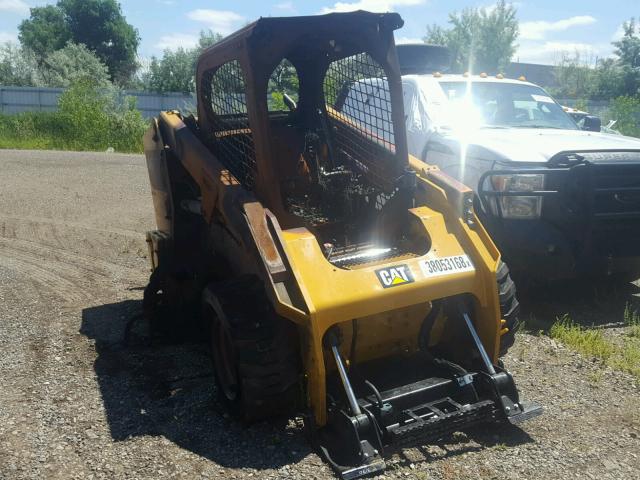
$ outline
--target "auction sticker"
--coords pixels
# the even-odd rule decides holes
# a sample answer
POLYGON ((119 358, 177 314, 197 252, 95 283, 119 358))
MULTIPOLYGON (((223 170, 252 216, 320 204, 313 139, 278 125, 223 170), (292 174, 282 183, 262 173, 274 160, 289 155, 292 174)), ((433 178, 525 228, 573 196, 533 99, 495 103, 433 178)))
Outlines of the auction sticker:
POLYGON ((531 94, 531 96, 535 101, 545 103, 555 103, 553 99, 552 98, 548 96, 542 95, 531 94))
POLYGON ((435 258, 420 261, 420 267, 424 276, 427 277, 431 277, 458 273, 476 271, 471 261, 467 255, 458 255, 449 257, 435 258))

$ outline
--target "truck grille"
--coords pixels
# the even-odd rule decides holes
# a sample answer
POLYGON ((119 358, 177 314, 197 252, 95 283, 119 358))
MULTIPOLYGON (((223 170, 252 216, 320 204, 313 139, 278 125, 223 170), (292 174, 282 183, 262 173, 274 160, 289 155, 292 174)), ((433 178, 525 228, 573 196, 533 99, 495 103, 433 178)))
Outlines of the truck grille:
POLYGON ((591 165, 592 170, 591 175, 593 183, 593 213, 596 218, 608 218, 619 217, 626 218, 635 217, 640 218, 640 165, 629 164, 615 165, 602 165, 591 165))
MULTIPOLYGON (((622 162, 618 163, 614 156, 613 163, 609 157, 607 162, 579 165, 570 170, 568 184, 571 185, 569 204, 573 204, 573 211, 584 223, 584 235, 580 238, 585 247, 598 255, 620 257, 638 255, 637 239, 640 235, 640 163, 622 162)), ((603 159, 605 154, 598 154, 599 159, 603 159)))

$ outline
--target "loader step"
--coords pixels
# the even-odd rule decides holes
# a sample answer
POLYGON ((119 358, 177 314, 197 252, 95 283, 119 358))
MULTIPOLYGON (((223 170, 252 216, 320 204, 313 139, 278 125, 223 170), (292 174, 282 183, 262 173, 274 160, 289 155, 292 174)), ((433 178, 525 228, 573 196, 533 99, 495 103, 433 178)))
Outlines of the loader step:
POLYGON ((461 405, 449 398, 445 398, 435 402, 427 403, 403 412, 403 419, 397 424, 386 427, 392 444, 398 447, 414 445, 427 441, 435 440, 465 428, 481 423, 497 420, 501 414, 500 410, 492 400, 481 401, 473 404, 461 405))
POLYGON ((542 415, 543 411, 543 407, 539 405, 528 402, 519 402, 522 408, 522 412, 508 417, 509 422, 513 424, 518 424, 535 417, 542 415))

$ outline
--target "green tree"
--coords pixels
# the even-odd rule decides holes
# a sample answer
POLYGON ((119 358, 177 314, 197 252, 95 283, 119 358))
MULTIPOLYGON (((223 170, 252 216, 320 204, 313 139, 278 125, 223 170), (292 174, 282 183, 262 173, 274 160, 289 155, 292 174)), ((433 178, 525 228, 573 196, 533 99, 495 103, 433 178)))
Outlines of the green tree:
POLYGON ((197 46, 189 49, 181 48, 174 50, 165 50, 161 58, 152 57, 148 71, 142 75, 142 82, 145 89, 157 92, 174 92, 193 93, 195 89, 195 71, 198 58, 202 51, 222 39, 222 35, 209 30, 200 31, 200 36, 197 46))
POLYGON ((638 36, 638 28, 633 18, 623 24, 623 36, 619 41, 613 42, 615 58, 600 59, 595 66, 583 60, 578 52, 572 55, 564 54, 561 60, 555 67, 555 75, 559 86, 553 89, 553 93, 558 97, 579 98, 598 100, 607 100, 619 97, 640 95, 640 36, 638 36))
POLYGON ((64 12, 58 6, 50 5, 42 7, 37 7, 31 8, 29 20, 23 20, 19 27, 19 39, 21 44, 33 52, 38 60, 43 60, 48 54, 65 46, 67 42, 71 40, 71 33, 67 25, 64 12))
POLYGON ((199 36, 197 51, 198 49, 198 56, 205 49, 211 46, 220 41, 224 38, 220 33, 214 32, 210 29, 200 31, 200 38, 199 36))
POLYGON ((592 68, 578 50, 573 54, 563 53, 561 59, 554 67, 554 76, 556 80, 557 87, 549 89, 554 96, 562 98, 586 99, 590 96, 594 89, 597 81, 596 69, 592 68))
POLYGON ((633 18, 623 24, 623 35, 620 40, 612 43, 616 48, 614 53, 618 57, 617 61, 622 71, 624 86, 624 95, 640 95, 640 37, 638 34, 638 30, 635 19, 633 18))
POLYGON ((40 63, 51 53, 64 47, 68 41, 84 45, 96 54, 101 61, 107 65, 112 79, 118 83, 125 84, 130 80, 138 67, 136 57, 137 50, 140 40, 137 30, 127 22, 122 13, 120 5, 116 0, 59 0, 55 6, 31 8, 31 16, 19 25, 19 37, 22 45, 34 51, 40 63))
POLYGON ((588 94, 588 98, 596 100, 607 100, 625 94, 625 87, 624 74, 623 70, 615 59, 609 58, 599 60, 592 72, 591 85, 588 94))
POLYGON ((449 42, 449 30, 448 30, 441 26, 436 24, 432 24, 434 25, 427 26, 427 35, 422 39, 427 43, 438 45, 442 45, 447 46, 449 42))
POLYGON ((127 23, 122 13, 120 5, 116 0, 59 0, 58 5, 64 12, 67 25, 68 25, 75 43, 82 43, 95 53, 108 67, 112 78, 119 83, 126 83, 135 72, 138 66, 136 58, 140 38, 137 29, 127 23))
POLYGON ((449 14, 449 29, 434 25, 427 27, 427 34, 424 38, 424 42, 448 46, 452 60, 452 70, 457 71, 469 70, 476 72, 481 71, 498 72, 506 68, 514 54, 517 46, 516 42, 519 32, 518 22, 516 17, 517 9, 511 4, 507 4, 505 0, 499 0, 493 8, 466 8, 459 12, 449 14))
POLYGON ((0 46, 0 85, 21 86, 37 86, 39 82, 39 71, 35 56, 32 52, 17 45, 9 43, 0 46))
POLYGON ((161 59, 152 57, 148 72, 143 77, 143 84, 147 90, 158 92, 180 92, 187 93, 195 91, 195 67, 193 51, 189 49, 179 48, 176 50, 165 50, 161 59))
POLYGON ((632 18, 628 21, 623 23, 623 37, 618 41, 612 43, 616 48, 615 53, 621 64, 630 66, 631 67, 640 67, 640 38, 637 34, 637 28, 635 18, 632 18))

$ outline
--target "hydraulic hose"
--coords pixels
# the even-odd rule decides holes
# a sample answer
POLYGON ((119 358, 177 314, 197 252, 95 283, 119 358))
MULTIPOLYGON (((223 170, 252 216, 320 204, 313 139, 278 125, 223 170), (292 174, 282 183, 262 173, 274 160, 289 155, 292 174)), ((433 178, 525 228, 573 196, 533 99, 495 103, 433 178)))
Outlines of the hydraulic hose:
POLYGON ((378 402, 379 408, 383 408, 383 401, 381 395, 379 391, 370 381, 366 380, 364 381, 365 385, 367 385, 372 391, 378 402))
POLYGON ((418 339, 419 343, 419 348, 423 351, 427 351, 432 328, 439 313, 440 313, 442 306, 442 300, 433 300, 431 309, 425 318, 421 326, 418 339))

